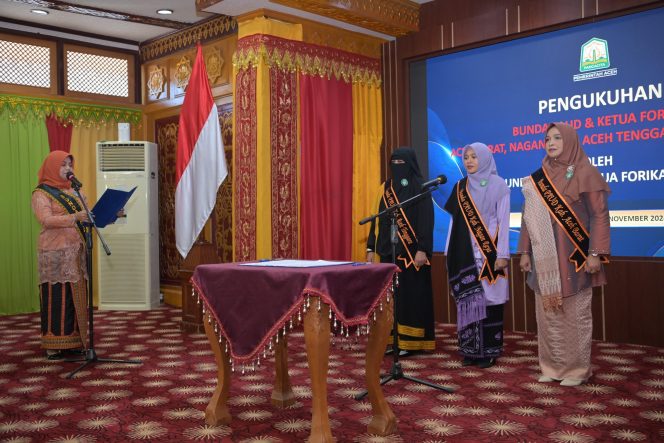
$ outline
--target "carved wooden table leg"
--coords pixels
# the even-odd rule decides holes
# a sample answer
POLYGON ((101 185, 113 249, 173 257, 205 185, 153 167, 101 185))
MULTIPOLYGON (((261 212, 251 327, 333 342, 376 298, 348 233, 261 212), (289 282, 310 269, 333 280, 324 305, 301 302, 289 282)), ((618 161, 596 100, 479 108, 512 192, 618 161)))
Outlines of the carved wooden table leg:
POLYGON ((229 424, 231 421, 231 416, 227 404, 229 393, 231 373, 230 366, 225 350, 225 342, 220 343, 211 325, 204 316, 203 321, 205 330, 215 357, 218 370, 217 379, 217 385, 205 411, 205 421, 207 425, 215 426, 222 424, 229 424))
POLYGON ((312 399, 312 411, 311 432, 308 442, 313 443, 327 443, 336 441, 331 434, 328 414, 327 391, 327 377, 329 358, 330 330, 329 321, 329 306, 322 302, 318 310, 319 299, 312 298, 311 306, 304 316, 304 330, 306 349, 311 381, 312 399))
POLYGON ((280 338, 279 342, 275 347, 275 383, 271 398, 271 403, 275 406, 281 408, 285 408, 295 403, 296 399, 292 389, 288 372, 287 336, 280 338))
POLYGON ((386 348, 392 324, 394 299, 390 299, 390 303, 383 303, 383 311, 376 310, 376 322, 372 325, 367 343, 366 356, 365 373, 368 396, 372 406, 372 419, 367 428, 369 434, 385 435, 390 434, 395 432, 397 427, 397 420, 389 405, 384 397, 380 383, 380 370, 383 359, 384 351, 386 348))

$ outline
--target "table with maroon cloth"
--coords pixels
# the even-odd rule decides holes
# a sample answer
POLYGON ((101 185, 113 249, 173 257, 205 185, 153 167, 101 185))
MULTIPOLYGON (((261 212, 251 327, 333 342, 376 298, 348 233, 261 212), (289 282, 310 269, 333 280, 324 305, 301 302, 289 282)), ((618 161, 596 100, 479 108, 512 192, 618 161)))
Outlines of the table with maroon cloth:
POLYGON ((330 324, 337 325, 341 335, 368 333, 365 370, 365 378, 373 416, 368 428, 369 433, 384 435, 394 432, 396 428, 396 419, 382 393, 379 372, 392 323, 393 300, 391 296, 391 282, 397 267, 391 264, 368 264, 360 263, 312 267, 248 266, 244 263, 198 265, 191 280, 204 306, 204 324, 218 367, 218 384, 205 412, 206 422, 211 425, 228 424, 231 418, 227 405, 231 372, 250 370, 261 364, 261 360, 274 350, 276 378, 271 400, 274 405, 285 407, 295 402, 288 375, 287 356, 287 331, 299 323, 303 323, 306 349, 312 387, 312 417, 310 442, 333 442, 329 424, 326 385, 329 358, 330 324))

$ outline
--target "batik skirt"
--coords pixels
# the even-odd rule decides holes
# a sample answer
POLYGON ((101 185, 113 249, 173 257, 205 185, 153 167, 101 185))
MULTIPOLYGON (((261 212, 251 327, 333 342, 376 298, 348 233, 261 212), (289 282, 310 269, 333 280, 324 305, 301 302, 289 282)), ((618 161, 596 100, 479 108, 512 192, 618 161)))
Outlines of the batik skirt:
POLYGON ((84 348, 87 341, 87 282, 83 280, 75 283, 68 282, 62 283, 44 283, 40 285, 41 327, 41 348, 57 350, 84 348))
POLYGON ((485 319, 475 322, 469 324, 458 332, 459 353, 463 356, 471 359, 490 358, 497 358, 502 353, 503 345, 503 318, 504 304, 487 306, 486 311, 487 315, 485 319))

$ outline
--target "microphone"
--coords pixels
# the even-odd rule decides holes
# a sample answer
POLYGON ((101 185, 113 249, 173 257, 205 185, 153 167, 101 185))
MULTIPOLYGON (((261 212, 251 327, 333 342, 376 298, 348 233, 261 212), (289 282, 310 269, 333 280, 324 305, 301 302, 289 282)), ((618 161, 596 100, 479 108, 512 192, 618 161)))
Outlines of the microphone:
POLYGON ((82 187, 82 183, 77 179, 71 171, 70 171, 66 173, 66 177, 68 181, 69 180, 74 188, 80 188, 82 187))
POLYGON ((435 178, 422 184, 421 189, 425 189, 429 188, 433 186, 436 186, 447 183, 447 177, 443 174, 442 174, 435 178))

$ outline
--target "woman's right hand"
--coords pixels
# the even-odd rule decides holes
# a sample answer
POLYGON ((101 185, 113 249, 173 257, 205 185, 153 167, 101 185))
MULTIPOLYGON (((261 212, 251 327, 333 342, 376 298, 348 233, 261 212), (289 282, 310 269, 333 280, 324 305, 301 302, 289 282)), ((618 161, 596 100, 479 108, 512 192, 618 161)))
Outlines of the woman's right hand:
POLYGON ((366 255, 366 260, 368 263, 372 263, 374 259, 374 252, 372 251, 368 251, 366 255))
POLYGON ((74 216, 77 222, 85 222, 89 221, 89 219, 86 211, 81 211, 74 213, 74 216))
POLYGON ((520 260, 520 268, 522 272, 530 272, 532 268, 531 259, 529 254, 522 254, 520 260))

